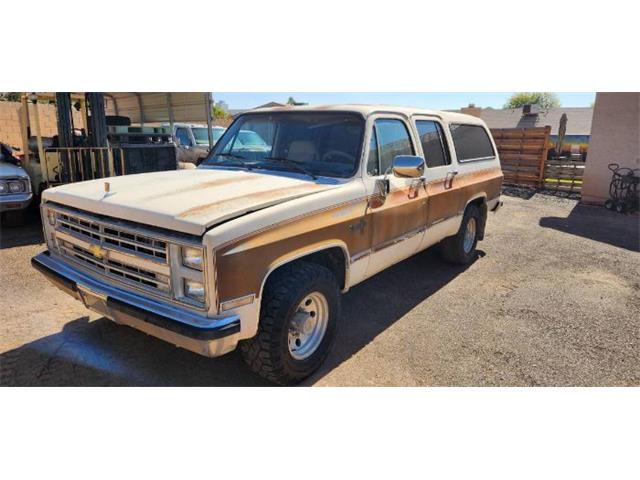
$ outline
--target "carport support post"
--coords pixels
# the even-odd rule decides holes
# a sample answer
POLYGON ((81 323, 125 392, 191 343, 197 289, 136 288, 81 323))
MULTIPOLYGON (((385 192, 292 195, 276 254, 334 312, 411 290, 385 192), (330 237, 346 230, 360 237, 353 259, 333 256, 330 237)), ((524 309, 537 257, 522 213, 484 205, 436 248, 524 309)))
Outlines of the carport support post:
POLYGON ((207 125, 209 145, 210 146, 209 151, 213 148, 213 137, 212 126, 213 128, 212 112, 213 108, 212 95, 209 91, 205 95, 206 111, 207 125))
MULTIPOLYGON (((99 92, 87 92, 84 97, 89 105, 91 114, 88 120, 88 130, 91 147, 102 148, 108 147, 106 119, 104 97, 103 93, 99 92)), ((103 171, 104 161, 105 157, 101 156, 104 150, 98 150, 99 164, 96 169, 97 173, 102 176, 106 176, 107 172, 103 171)), ((93 161, 89 171, 93 171, 93 161)), ((107 163, 108 166, 108 158, 107 163)))
POLYGON ((172 102, 172 94, 167 92, 166 96, 166 100, 168 112, 170 128, 171 136, 173 140, 174 136, 173 133, 174 131, 174 122, 175 122, 173 109, 172 102))
POLYGON ((41 133, 40 119, 39 115, 38 104, 38 98, 36 94, 32 94, 34 99, 32 99, 34 108, 35 131, 37 140, 38 151, 43 181, 47 188, 49 185, 49 175, 48 164, 43 144, 41 133))
POLYGON ((29 147, 30 125, 28 102, 27 96, 24 92, 21 96, 22 113, 21 118, 22 149, 24 156, 25 164, 30 165, 30 151, 29 147))
POLYGON ((62 165, 61 179, 62 183, 67 183, 72 180, 70 177, 70 163, 69 152, 65 149, 73 146, 73 133, 71 97, 70 93, 66 92, 56 92, 56 106, 58 137, 58 146, 64 149, 60 151, 60 158, 62 165))

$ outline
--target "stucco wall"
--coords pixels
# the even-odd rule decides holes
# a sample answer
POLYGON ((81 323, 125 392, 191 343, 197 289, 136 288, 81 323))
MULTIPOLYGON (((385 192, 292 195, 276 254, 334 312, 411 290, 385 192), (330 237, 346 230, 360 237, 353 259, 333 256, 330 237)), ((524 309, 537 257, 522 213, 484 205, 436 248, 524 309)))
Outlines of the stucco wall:
POLYGON ((612 174, 608 167, 609 163, 617 163, 621 166, 632 168, 640 168, 640 93, 598 93, 596 97, 589 152, 584 175, 582 193, 582 201, 587 203, 602 204, 609 196, 609 190, 612 174))
MULTIPOLYGON (((0 141, 15 147, 23 148, 22 141, 21 126, 22 104, 19 102, 0 102, 0 141)), ((46 137, 49 137, 57 134, 57 128, 56 109, 54 105, 46 104, 38 104, 38 109, 41 128, 41 134, 46 137)), ((84 128, 83 121, 81 113, 73 109, 74 128, 84 128)), ((31 103, 29 106, 29 114, 31 121, 31 135, 35 136, 34 119, 34 107, 31 103)))

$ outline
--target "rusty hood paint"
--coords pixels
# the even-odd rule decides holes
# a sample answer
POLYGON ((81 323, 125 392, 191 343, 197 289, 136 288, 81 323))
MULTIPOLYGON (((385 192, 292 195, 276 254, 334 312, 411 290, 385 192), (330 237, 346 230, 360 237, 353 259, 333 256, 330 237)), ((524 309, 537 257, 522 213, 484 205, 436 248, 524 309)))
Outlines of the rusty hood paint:
POLYGON ((94 213, 195 235, 202 235, 210 227, 252 211, 259 210, 291 200, 337 187, 338 183, 334 184, 297 178, 274 173, 207 169, 196 169, 133 175, 95 180, 51 188, 43 192, 43 201, 55 202, 94 213))

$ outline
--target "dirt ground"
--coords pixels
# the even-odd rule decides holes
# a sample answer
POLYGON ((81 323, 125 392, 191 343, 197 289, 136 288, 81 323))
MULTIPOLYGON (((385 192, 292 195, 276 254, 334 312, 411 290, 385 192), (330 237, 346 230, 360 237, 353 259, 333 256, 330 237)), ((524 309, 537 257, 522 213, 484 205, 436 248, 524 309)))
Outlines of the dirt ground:
MULTIPOLYGON (((619 215, 597 207, 581 206, 574 200, 512 190, 505 198, 505 208, 490 217, 485 241, 481 243, 479 257, 469 268, 455 268, 441 262, 434 251, 426 251, 376 276, 345 295, 339 336, 325 366, 305 384, 328 386, 604 386, 640 385, 640 217, 619 215)), ((237 352, 218 359, 203 358, 96 315, 52 286, 30 266, 30 258, 44 249, 39 225, 32 222, 28 227, 1 229, 0 248, 0 385, 83 386, 124 385, 198 386, 265 385, 264 381, 247 371, 237 352)))

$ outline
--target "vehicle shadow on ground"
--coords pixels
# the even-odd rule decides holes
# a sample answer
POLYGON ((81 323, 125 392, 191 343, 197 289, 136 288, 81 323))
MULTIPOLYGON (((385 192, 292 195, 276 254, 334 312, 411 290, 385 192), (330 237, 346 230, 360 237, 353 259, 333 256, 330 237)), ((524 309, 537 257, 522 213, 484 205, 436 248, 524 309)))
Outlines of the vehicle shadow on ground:
POLYGON ((0 249, 4 249, 31 245, 40 244, 44 242, 40 218, 37 212, 30 209, 25 212, 24 225, 17 226, 13 226, 7 223, 3 217, 0 221, 0 249))
POLYGON ((569 216, 564 218, 554 217, 545 217, 540 220, 539 225, 544 228, 548 228, 597 241, 621 248, 633 251, 640 251, 640 216, 636 214, 624 215, 609 211, 602 207, 579 204, 574 207, 569 216))
MULTIPOLYGON (((89 317, 81 317, 66 324, 61 332, 40 339, 0 355, 0 386, 265 386, 270 384, 246 369, 238 352, 214 359, 209 359, 178 348, 128 327, 117 325, 105 318, 89 321, 89 317)), ((432 248, 386 270, 355 288, 343 297, 343 312, 338 335, 328 359, 320 370, 303 385, 310 385, 353 356, 417 305, 442 288, 467 268, 442 263, 432 248)), ((358 378, 353 378, 354 384, 358 384, 358 378)))
POLYGON ((0 355, 0 386, 258 386, 269 384, 245 369, 239 355, 235 353, 216 359, 209 359, 178 348, 125 326, 118 325, 105 318, 89 321, 89 317, 82 317, 65 324, 61 332, 42 338, 0 355))
MULTIPOLYGON (((415 307, 445 286, 471 266, 457 266, 446 263, 439 258, 436 248, 432 248, 386 270, 354 288, 343 297, 343 310, 337 338, 332 350, 324 365, 304 384, 312 384, 353 356, 415 307)), ((477 258, 485 256, 484 252, 479 250, 477 258)), ((358 386, 358 379, 353 378, 353 384, 358 386)))

